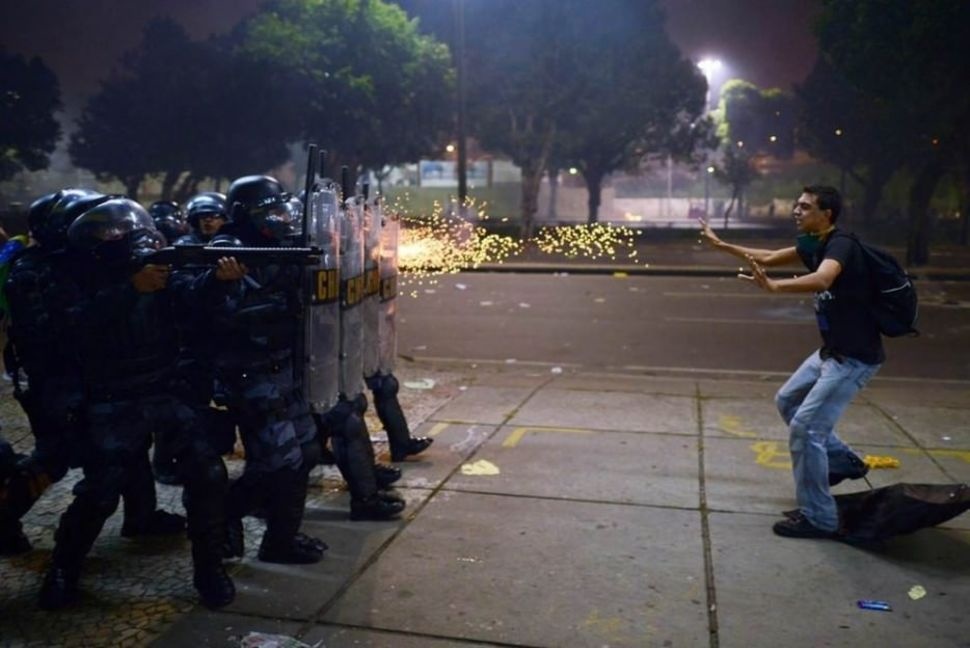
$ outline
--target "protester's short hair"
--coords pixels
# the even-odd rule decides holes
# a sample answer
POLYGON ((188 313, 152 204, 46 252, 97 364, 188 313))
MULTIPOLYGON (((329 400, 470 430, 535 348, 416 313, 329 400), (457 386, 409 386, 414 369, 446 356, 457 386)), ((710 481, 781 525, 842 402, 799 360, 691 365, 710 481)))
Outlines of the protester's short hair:
POLYGON ((817 197, 817 206, 822 210, 831 210, 831 222, 835 223, 840 215, 842 207, 842 197, 838 190, 834 187, 822 185, 812 185, 803 187, 803 192, 817 197))

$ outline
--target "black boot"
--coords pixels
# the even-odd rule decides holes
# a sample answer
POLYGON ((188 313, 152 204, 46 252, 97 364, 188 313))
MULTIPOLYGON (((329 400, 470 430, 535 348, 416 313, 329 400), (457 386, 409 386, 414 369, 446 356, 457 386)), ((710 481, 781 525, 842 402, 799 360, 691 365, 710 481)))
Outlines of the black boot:
POLYGON ((386 489, 396 482, 402 477, 402 473, 399 468, 378 463, 374 467, 378 487, 382 490, 386 489))
MULTIPOLYGON (((122 496, 124 507, 124 519, 121 531, 122 537, 131 538, 146 536, 180 535, 184 530, 186 522, 183 516, 157 509, 157 497, 147 447, 136 461, 137 465, 133 468, 131 480, 122 496)), ((182 483, 180 477, 177 483, 182 483)), ((172 461, 173 471, 175 465, 172 461)))
POLYGON ((433 443, 433 439, 426 437, 412 438, 407 421, 397 397, 399 386, 397 379, 391 374, 377 374, 366 380, 368 387, 372 390, 375 410, 387 434, 391 452, 391 460, 395 462, 403 461, 407 456, 418 454, 424 451, 433 443))
POLYGON ((406 505, 405 501, 396 494, 389 491, 382 491, 369 498, 363 499, 352 499, 351 504, 350 519, 356 521, 370 520, 375 521, 382 521, 396 518, 404 509, 406 505))
POLYGON ((189 536, 192 543, 193 571, 193 584, 199 593, 200 601, 206 606, 212 608, 222 607, 232 602, 235 596, 234 584, 222 565, 223 552, 226 541, 226 504, 228 488, 228 480, 223 462, 217 455, 205 458, 198 458, 196 465, 188 466, 181 475, 186 485, 182 495, 187 514, 189 536))
POLYGON ((82 563, 106 521, 116 506, 97 506, 95 502, 83 495, 79 495, 61 517, 55 536, 55 546, 52 556, 52 563, 43 581, 39 595, 39 607, 45 610, 57 610, 68 606, 76 602, 79 596, 78 584, 82 563))
POLYGON ((19 520, 6 520, 4 515, 0 512, 0 556, 8 556, 17 555, 29 552, 33 547, 22 531, 22 526, 19 520))
POLYGON ((245 553, 245 542, 244 529, 242 520, 245 516, 254 514, 265 508, 266 490, 270 486, 258 472, 244 472, 240 477, 233 481, 229 487, 226 509, 226 541, 223 552, 225 558, 243 557, 245 553))
POLYGON ((307 487, 308 472, 302 468, 297 470, 285 469, 279 471, 272 476, 272 489, 269 494, 267 528, 259 549, 258 558, 264 562, 284 564, 309 564, 319 562, 323 557, 327 545, 299 532, 303 517, 307 487))
POLYGON ((123 524, 121 531, 122 536, 128 538, 160 536, 180 535, 186 528, 186 517, 159 509, 152 512, 146 522, 142 526, 131 523, 126 519, 123 524))
POLYGON ((338 468, 347 483, 351 496, 351 519, 388 519, 398 515, 403 508, 401 504, 385 505, 379 496, 380 488, 376 472, 373 448, 363 419, 353 409, 342 407, 342 403, 328 413, 328 423, 333 435, 331 441, 338 468))

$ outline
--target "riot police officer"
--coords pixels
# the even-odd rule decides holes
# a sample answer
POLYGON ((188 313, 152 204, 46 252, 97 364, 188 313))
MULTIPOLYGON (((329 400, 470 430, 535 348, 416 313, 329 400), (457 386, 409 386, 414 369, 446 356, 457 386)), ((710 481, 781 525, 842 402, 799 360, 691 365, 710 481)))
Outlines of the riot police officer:
MULTIPOLYGON (((66 189, 40 198, 32 204, 28 214, 28 227, 35 244, 21 252, 12 265, 4 289, 8 298, 11 317, 9 331, 11 370, 14 380, 14 394, 27 415, 35 441, 33 453, 19 462, 9 484, 8 496, 0 509, 0 554, 20 553, 31 549, 18 522, 49 485, 63 478, 69 467, 83 464, 86 436, 82 422, 83 390, 76 348, 72 341, 77 326, 76 305, 80 302, 79 288, 74 278, 76 268, 71 251, 67 249, 67 229, 78 215, 108 200, 109 196, 83 189, 66 189), (23 388, 21 371, 29 377, 29 387, 23 388)), ((179 533, 185 528, 183 517, 156 509, 157 500, 146 451, 139 458, 143 469, 124 489, 125 513, 122 533, 125 537, 179 533)))
POLYGON ((226 202, 226 195, 216 192, 204 192, 193 197, 186 204, 186 220, 192 231, 174 241, 174 245, 203 245, 209 243, 227 221, 226 202))
MULTIPOLYGON (((119 496, 140 468, 138 459, 150 443, 152 431, 162 428, 175 432, 165 435, 184 483, 183 500, 187 513, 194 569, 193 582, 203 603, 214 608, 230 603, 236 591, 221 562, 225 523, 224 513, 227 473, 221 458, 210 446, 194 410, 179 396, 180 382, 176 360, 178 341, 173 322, 171 291, 167 288, 169 267, 151 264, 133 265, 133 261, 161 245, 161 239, 145 209, 131 200, 115 197, 85 212, 67 231, 71 245, 87 261, 78 274, 83 280, 76 339, 87 396, 85 408, 91 455, 84 465, 84 478, 75 488, 75 498, 60 520, 51 564, 40 591, 40 606, 45 609, 58 609, 76 601, 81 564, 107 519, 117 507, 119 496)), ((221 285, 228 285, 242 273, 235 264, 227 263, 197 278, 207 286, 198 292, 216 300, 221 285)))
POLYGON ((185 223, 182 209, 176 201, 156 201, 149 206, 148 212, 157 230, 163 234, 167 243, 170 244, 188 233, 188 229, 185 223))
MULTIPOLYGON (((293 370, 296 335, 302 315, 302 270, 299 266, 271 265, 250 268, 248 280, 237 282, 235 294, 212 313, 221 334, 213 342, 218 391, 223 394, 236 420, 245 422, 240 430, 246 452, 245 473, 231 485, 228 506, 230 555, 243 555, 241 518, 265 504, 267 526, 257 555, 261 561, 280 563, 312 563, 321 560, 327 545, 300 532, 310 470, 320 461, 321 447, 301 385, 296 382, 293 370)), ((221 231, 249 246, 278 246, 296 233, 298 224, 287 208, 285 191, 278 181, 268 176, 245 176, 234 181, 226 194, 230 221, 221 231)))

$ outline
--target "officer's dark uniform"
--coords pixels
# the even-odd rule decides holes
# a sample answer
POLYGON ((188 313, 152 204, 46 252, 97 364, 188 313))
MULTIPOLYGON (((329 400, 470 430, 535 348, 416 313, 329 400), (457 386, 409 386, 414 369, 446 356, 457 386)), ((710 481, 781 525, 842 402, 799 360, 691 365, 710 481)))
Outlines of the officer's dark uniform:
MULTIPOLYGON (((268 524, 258 554, 262 561, 284 563, 312 563, 320 560, 327 545, 300 533, 309 472, 320 461, 321 447, 301 385, 294 382, 293 353, 301 317, 302 269, 298 266, 272 265, 250 268, 247 280, 237 282, 235 293, 212 313, 220 333, 213 341, 218 390, 224 395, 236 421, 243 422, 240 429, 246 452, 245 473, 231 486, 228 509, 232 555, 242 554, 241 518, 265 503, 268 524)), ((234 181, 227 194, 231 221, 219 231, 252 246, 275 246, 296 232, 296 224, 285 207, 285 195, 278 181, 266 176, 247 176, 234 181)))
MULTIPOLYGON (((22 533, 19 521, 49 485, 63 478, 69 467, 82 465, 86 431, 82 423, 83 389, 74 336, 77 325, 77 306, 81 300, 78 286, 74 279, 75 265, 72 253, 66 249, 66 230, 78 215, 107 200, 108 196, 87 190, 69 189, 43 197, 32 205, 28 217, 29 228, 38 245, 23 250, 13 263, 5 287, 11 314, 9 334, 15 379, 15 395, 28 417, 35 440, 33 453, 19 462, 17 472, 11 477, 6 501, 0 508, 0 554, 25 552, 31 548, 22 533), (21 390, 21 370, 29 377, 29 388, 21 390)), ((150 534, 180 533, 184 528, 184 518, 156 509, 156 496, 147 462, 147 449, 138 459, 144 470, 125 488, 125 520, 121 533, 127 537, 150 534)))
POLYGON ((86 413, 91 450, 84 467, 84 479, 75 487, 75 499, 61 518, 50 568, 41 590, 40 605, 47 610, 69 605, 77 596, 77 583, 81 564, 105 522, 117 506, 119 496, 142 468, 138 464, 155 430, 163 428, 170 432, 165 437, 185 485, 183 499, 187 513, 194 567, 194 583, 204 604, 216 607, 230 603, 236 591, 221 562, 225 523, 224 509, 228 475, 220 456, 212 449, 192 407, 179 396, 180 383, 175 361, 178 350, 170 290, 137 291, 132 282, 131 257, 156 244, 157 234, 147 213, 135 202, 125 199, 112 199, 87 212, 72 225, 68 233, 72 246, 90 254, 90 261, 82 275, 86 278, 78 338, 82 372, 87 390, 86 413))

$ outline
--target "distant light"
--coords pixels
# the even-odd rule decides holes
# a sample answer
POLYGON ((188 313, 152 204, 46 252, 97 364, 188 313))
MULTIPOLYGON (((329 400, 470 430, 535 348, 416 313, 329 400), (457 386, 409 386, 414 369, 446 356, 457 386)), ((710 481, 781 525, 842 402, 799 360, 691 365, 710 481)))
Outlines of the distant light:
POLYGON ((715 172, 715 167, 713 166, 708 166, 707 169, 707 173, 712 174, 715 172))
POLYGON ((455 145, 451 144, 446 145, 446 151, 449 153, 453 153, 456 149, 455 145))
POLYGON ((939 139, 934 137, 931 141, 931 142, 934 146, 939 145, 940 140, 939 139))
POLYGON ((774 143, 775 142, 777 141, 777 136, 773 135, 772 134, 769 138, 770 142, 774 143))
POLYGON ((722 69, 723 65, 720 59, 712 58, 705 58, 697 63, 697 66, 708 79, 714 74, 722 69))
POLYGON ((843 130, 841 128, 837 128, 835 131, 835 135, 837 136, 841 136, 843 134, 843 130))
POLYGON ((578 169, 575 167, 571 167, 570 169, 569 167, 568 173, 571 175, 577 175, 578 173, 578 169))
POLYGON ((738 148, 743 148, 744 144, 744 142, 740 140, 736 142, 738 148))

